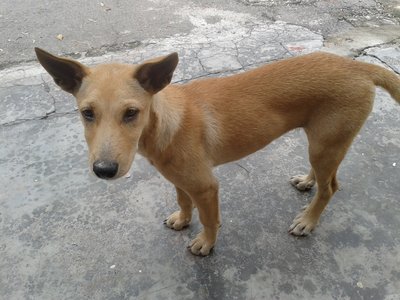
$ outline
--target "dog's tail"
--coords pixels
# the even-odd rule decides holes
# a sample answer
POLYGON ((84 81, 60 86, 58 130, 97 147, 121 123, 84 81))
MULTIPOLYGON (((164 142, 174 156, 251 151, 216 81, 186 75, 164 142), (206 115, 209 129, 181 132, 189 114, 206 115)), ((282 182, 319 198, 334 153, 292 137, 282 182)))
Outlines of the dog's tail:
POLYGON ((374 84, 383 88, 388 91, 393 98, 400 104, 400 76, 395 73, 380 66, 375 65, 367 63, 363 63, 364 68, 374 83, 374 84))

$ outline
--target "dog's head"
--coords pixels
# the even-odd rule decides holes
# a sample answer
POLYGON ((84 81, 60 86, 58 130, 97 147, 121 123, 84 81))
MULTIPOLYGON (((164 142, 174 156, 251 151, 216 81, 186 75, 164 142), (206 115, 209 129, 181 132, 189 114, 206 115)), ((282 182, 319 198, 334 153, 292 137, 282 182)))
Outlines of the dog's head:
POLYGON ((99 178, 110 179, 119 178, 128 172, 138 147, 138 143, 143 130, 146 126, 149 118, 152 96, 160 91, 170 83, 174 71, 178 62, 178 57, 177 53, 147 61, 139 65, 113 64, 105 64, 89 68, 74 60, 58 57, 48 53, 38 48, 34 48, 40 63, 53 78, 56 84, 66 91, 74 95, 77 101, 78 107, 85 130, 85 136, 89 149, 89 161, 91 169, 99 178))

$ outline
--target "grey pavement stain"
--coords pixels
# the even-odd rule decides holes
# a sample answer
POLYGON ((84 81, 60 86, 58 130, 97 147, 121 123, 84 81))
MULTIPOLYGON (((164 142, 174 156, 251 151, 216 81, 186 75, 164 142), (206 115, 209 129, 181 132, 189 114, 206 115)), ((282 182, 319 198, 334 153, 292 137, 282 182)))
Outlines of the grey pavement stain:
MULTIPOLYGON (((308 171, 307 142, 304 134, 298 129, 275 141, 265 149, 237 162, 218 167, 215 172, 220 181, 220 198, 223 224, 217 246, 208 258, 193 257, 184 247, 201 228, 196 215, 190 228, 177 233, 162 226, 162 220, 177 208, 173 188, 141 157, 137 158, 132 167, 131 177, 112 182, 101 181, 91 176, 87 164, 87 151, 79 118, 72 98, 60 92, 38 66, 32 65, 1 71, 0 93, 11 97, 2 97, 0 111, 3 124, 0 128, 0 181, 3 187, 0 191, 0 298, 9 299, 300 299, 400 299, 400 201, 399 197, 400 159, 400 108, 386 93, 378 91, 373 113, 356 139, 339 171, 340 188, 329 205, 313 235, 304 239, 291 237, 286 231, 299 209, 311 199, 313 192, 299 193, 288 184, 289 176, 308 171)), ((323 37, 303 27, 279 22, 263 23, 244 14, 230 12, 206 11, 186 12, 195 26, 191 33, 163 39, 148 40, 131 50, 109 53, 99 57, 83 57, 81 61, 90 64, 113 60, 132 62, 178 50, 181 58, 174 82, 210 76, 224 76, 282 58, 318 50, 323 47, 323 37)), ((399 61, 398 44, 389 43, 358 51, 356 58, 383 64, 398 71, 399 61)))

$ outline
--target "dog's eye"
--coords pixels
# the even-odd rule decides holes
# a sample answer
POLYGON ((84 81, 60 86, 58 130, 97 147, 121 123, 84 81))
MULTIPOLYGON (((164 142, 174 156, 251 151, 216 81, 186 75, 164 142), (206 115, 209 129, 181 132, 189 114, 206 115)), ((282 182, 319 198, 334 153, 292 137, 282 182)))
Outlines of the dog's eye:
POLYGON ((126 123, 130 122, 136 119, 136 118, 138 114, 139 110, 135 108, 130 108, 126 110, 123 117, 123 121, 126 123))
POLYGON ((88 122, 94 121, 95 117, 94 112, 92 109, 85 109, 81 111, 81 113, 83 117, 86 121, 90 121, 88 122))

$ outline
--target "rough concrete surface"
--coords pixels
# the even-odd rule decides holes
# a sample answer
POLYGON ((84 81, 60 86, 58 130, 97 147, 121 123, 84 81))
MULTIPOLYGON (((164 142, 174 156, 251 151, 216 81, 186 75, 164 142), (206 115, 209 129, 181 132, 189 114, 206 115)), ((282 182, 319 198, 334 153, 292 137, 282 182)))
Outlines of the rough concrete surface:
POLYGON ((0 3, 0 36, 11 39, 17 31, 31 30, 16 41, 1 43, 0 98, 0 288, 0 299, 388 299, 400 299, 400 108, 386 92, 378 90, 373 111, 342 164, 338 176, 341 187, 325 211, 317 228, 310 237, 296 238, 287 234, 288 227, 300 208, 310 200, 314 192, 299 193, 288 184, 289 176, 308 171, 306 138, 302 130, 296 130, 271 143, 267 148, 239 161, 219 167, 215 172, 220 181, 220 198, 223 223, 217 244, 211 255, 203 258, 193 256, 185 247, 201 227, 197 215, 188 229, 176 233, 161 223, 177 207, 174 189, 144 158, 138 157, 133 164, 130 176, 113 182, 102 181, 90 174, 87 162, 87 148, 73 98, 57 88, 50 78, 33 59, 32 44, 60 53, 71 53, 88 65, 115 60, 130 63, 175 51, 181 56, 173 81, 179 84, 195 78, 230 75, 282 58, 323 50, 352 56, 356 59, 376 63, 400 73, 400 50, 399 3, 367 1, 272 1, 234 0, 196 2, 147 0, 143 1, 88 2, 34 1, 0 3), (66 36, 61 42, 53 37, 60 33, 66 36), (121 34, 129 26, 133 27, 129 33, 121 34), (64 15, 73 16, 61 23, 64 15), (36 39, 33 44, 26 36, 36 39))

